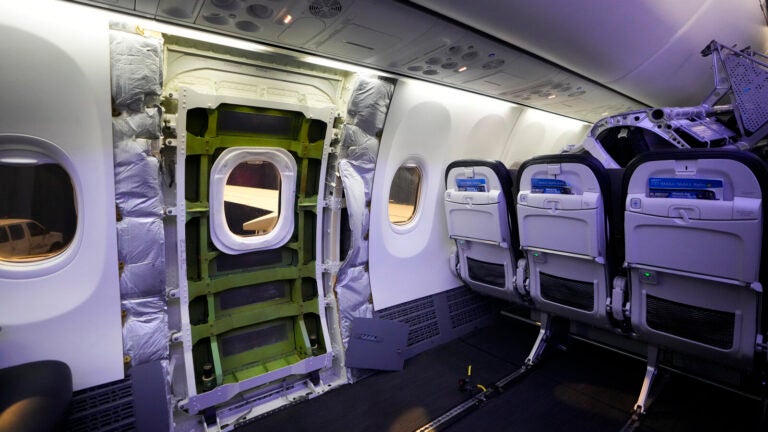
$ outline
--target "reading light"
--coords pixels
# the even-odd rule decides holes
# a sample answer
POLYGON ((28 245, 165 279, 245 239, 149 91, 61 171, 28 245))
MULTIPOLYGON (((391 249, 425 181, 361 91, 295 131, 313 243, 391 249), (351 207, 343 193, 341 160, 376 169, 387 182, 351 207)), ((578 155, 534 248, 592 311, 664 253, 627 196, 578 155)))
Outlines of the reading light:
POLYGON ((293 20, 293 19, 292 15, 288 14, 285 14, 281 20, 281 22, 285 25, 286 25, 290 24, 293 20))
POLYGON ((462 66, 456 70, 458 71, 456 72, 463 72, 467 70, 469 68, 466 66, 462 66))
POLYGON ((551 94, 547 96, 547 99, 553 99, 557 97, 557 95, 555 94, 551 94))

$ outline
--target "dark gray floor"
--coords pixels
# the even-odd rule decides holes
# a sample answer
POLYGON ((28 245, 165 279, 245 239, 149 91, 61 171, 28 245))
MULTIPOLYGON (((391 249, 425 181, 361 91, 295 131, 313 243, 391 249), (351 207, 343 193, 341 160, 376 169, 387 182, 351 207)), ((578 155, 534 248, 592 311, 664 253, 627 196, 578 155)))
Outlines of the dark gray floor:
MULTIPOLYGON (((472 364, 472 382, 488 386, 519 367, 535 339, 537 327, 503 316, 494 325, 407 360, 404 371, 380 373, 354 384, 343 386, 324 395, 270 415, 238 428, 238 432, 289 431, 402 432, 415 430, 468 398, 458 387, 458 380, 466 374, 467 366, 472 364)), ((447 431, 618 431, 629 417, 629 412, 637 397, 645 370, 644 362, 582 342, 570 341, 566 347, 550 354, 531 374, 449 426, 447 431)), ((639 430, 646 432, 728 431, 759 431, 760 402, 678 375, 671 375, 663 389, 651 406, 639 430)))

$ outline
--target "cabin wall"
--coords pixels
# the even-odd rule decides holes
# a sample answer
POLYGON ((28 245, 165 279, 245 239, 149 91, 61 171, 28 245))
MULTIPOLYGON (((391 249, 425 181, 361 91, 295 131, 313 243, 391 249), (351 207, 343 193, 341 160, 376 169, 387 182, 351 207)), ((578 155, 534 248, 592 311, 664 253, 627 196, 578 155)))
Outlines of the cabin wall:
POLYGON ((451 161, 468 158, 497 159, 511 165, 538 154, 559 153, 565 145, 578 143, 587 131, 588 124, 479 95, 421 82, 401 79, 397 85, 383 133, 374 182, 371 209, 371 237, 370 264, 374 308, 378 310, 461 286, 462 282, 453 273, 449 261, 455 243, 448 238, 443 202, 445 187, 445 168, 451 161), (416 210, 411 222, 401 226, 390 223, 388 208, 392 182, 396 172, 402 165, 414 165, 422 172, 416 210))
POLYGON ((524 161, 535 156, 545 154, 555 154, 560 153, 566 149, 578 147, 588 132, 591 125, 587 123, 534 109, 525 108, 504 146, 500 146, 501 154, 498 159, 504 162, 509 167, 517 167, 524 161))
MULTIPOLYGON (((105 14, 77 5, 55 2, 45 3, 45 13, 40 13, 40 1, 16 8, 6 2, 0 8, 0 53, 3 63, 0 79, 2 114, 0 120, 0 170, 26 165, 58 164, 69 177, 76 219, 70 226, 71 242, 59 254, 18 262, 2 260, 0 267, 0 367, 44 359, 56 359, 66 362, 72 370, 75 390, 123 378, 123 357, 119 299, 115 212, 115 196, 110 123, 110 94, 108 21, 105 14), (28 161, 13 154, 14 150, 26 153, 28 161)), ((43 190, 39 195, 21 197, 29 204, 51 201, 61 203, 61 194, 43 190)), ((3 199, 9 196, 8 184, 2 184, 3 199)))

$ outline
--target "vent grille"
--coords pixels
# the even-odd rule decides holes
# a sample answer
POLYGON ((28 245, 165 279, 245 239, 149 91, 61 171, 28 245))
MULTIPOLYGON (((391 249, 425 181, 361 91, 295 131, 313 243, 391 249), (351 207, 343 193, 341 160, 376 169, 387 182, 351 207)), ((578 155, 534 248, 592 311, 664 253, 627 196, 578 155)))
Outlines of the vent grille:
POLYGON ((555 276, 541 272, 539 273, 540 283, 540 290, 542 298, 548 301, 560 304, 581 310, 590 312, 594 310, 594 285, 590 282, 583 282, 555 276))
POLYGON ((490 316, 490 303, 488 299, 478 294, 467 287, 460 287, 428 297, 414 300, 376 312, 377 318, 392 320, 404 323, 409 326, 407 345, 407 358, 441 343, 447 342, 488 323, 490 316))
POLYGON ((404 318, 417 313, 430 310, 434 310, 434 302, 431 297, 413 300, 391 308, 381 311, 380 318, 384 319, 402 321, 404 318))
POLYGON ((487 317, 489 314, 488 302, 486 298, 476 295, 469 290, 463 290, 448 295, 448 304, 451 326, 453 330, 469 324, 473 324, 487 317))
POLYGON ((326 19, 334 18, 340 14, 342 9, 342 3, 338 0, 313 0, 309 5, 309 10, 310 14, 316 17, 326 19))
POLYGON ((655 330, 722 349, 730 349, 733 345, 733 340, 735 325, 735 313, 713 310, 676 302, 649 295, 647 295, 646 321, 648 326, 655 330))
POLYGON ((412 346, 427 341, 440 335, 439 322, 436 320, 429 322, 425 325, 417 327, 412 327, 409 329, 407 346, 412 346))
POLYGON ((132 385, 130 379, 126 379, 78 391, 73 396, 71 407, 71 413, 66 425, 66 431, 71 432, 126 432, 135 430, 135 420, 132 385))
POLYGON ((386 310, 378 316, 383 319, 393 320, 404 323, 409 325, 409 331, 408 335, 407 346, 411 346, 428 340, 432 338, 440 335, 440 329, 438 316, 433 297, 414 300, 386 310))

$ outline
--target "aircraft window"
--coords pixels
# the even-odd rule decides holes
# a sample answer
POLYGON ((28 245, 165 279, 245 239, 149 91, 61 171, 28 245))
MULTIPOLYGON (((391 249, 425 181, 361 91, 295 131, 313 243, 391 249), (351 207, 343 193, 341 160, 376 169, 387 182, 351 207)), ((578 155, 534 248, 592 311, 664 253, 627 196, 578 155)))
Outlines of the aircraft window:
POLYGON ((392 224, 397 225, 404 225, 410 223, 413 219, 418 205, 421 182, 421 170, 416 166, 412 164, 403 164, 396 172, 393 178, 390 190, 388 209, 389 219, 392 224))
POLYGON ((240 254, 279 247, 289 241, 294 229, 294 212, 297 169, 295 160, 289 152, 280 148, 258 147, 233 147, 225 150, 219 155, 211 169, 210 178, 210 218, 211 240, 218 249, 228 254, 240 254))
POLYGON ((224 190, 224 207, 227 226, 232 233, 242 237, 268 235, 275 227, 279 219, 280 187, 280 174, 274 164, 260 159, 249 159, 238 164, 229 174, 224 190))
POLYGON ((77 224, 77 215, 75 207, 75 194, 70 176, 63 167, 47 156, 34 151, 10 149, 0 152, 0 261, 13 262, 31 262, 43 260, 59 254, 65 250, 74 236, 77 224))

